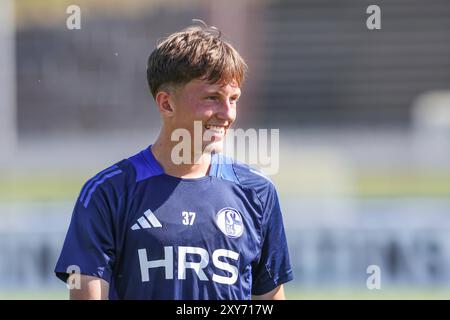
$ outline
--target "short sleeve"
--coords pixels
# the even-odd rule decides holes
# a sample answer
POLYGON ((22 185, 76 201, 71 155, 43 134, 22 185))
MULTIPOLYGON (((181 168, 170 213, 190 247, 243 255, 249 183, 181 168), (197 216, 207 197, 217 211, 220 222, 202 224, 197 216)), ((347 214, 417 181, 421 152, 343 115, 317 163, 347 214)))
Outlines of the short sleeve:
POLYGON ((293 279, 293 274, 290 261, 287 242, 278 197, 274 187, 271 183, 265 207, 262 225, 262 241, 261 252, 259 260, 253 267, 253 278, 252 295, 261 295, 271 291, 278 286, 293 279))
POLYGON ((67 271, 75 266, 81 274, 98 277, 110 282, 113 270, 115 259, 115 246, 111 208, 110 202, 107 192, 99 187, 95 191, 86 184, 82 190, 74 209, 71 220, 61 253, 55 268, 55 272, 58 278, 66 282, 69 275, 67 271))

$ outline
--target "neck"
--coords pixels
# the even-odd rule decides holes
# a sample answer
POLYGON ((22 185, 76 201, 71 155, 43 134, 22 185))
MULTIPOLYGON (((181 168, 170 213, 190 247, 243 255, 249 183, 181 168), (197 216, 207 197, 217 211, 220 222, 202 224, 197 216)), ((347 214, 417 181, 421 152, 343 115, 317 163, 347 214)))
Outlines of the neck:
POLYGON ((194 157, 194 151, 191 150, 190 158, 192 163, 185 163, 177 164, 173 162, 171 155, 174 147, 181 142, 175 141, 171 141, 170 135, 165 135, 162 131, 153 145, 152 144, 151 150, 154 156, 164 170, 165 173, 169 175, 181 178, 199 178, 208 175, 211 161, 211 154, 207 153, 203 153, 194 157))

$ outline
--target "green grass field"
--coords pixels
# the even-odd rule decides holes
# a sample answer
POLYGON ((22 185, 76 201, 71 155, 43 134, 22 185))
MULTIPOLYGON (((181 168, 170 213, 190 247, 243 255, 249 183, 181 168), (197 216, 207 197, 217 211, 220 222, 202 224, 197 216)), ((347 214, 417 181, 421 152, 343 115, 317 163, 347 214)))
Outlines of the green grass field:
MULTIPOLYGON (((450 288, 432 288, 428 287, 422 288, 409 288, 405 287, 401 288, 393 288, 376 290, 360 289, 314 288, 302 289, 292 288, 288 286, 286 289, 286 295, 288 300, 450 300, 450 288)), ((11 291, 0 291, 0 300, 64 300, 68 299, 68 292, 64 289, 60 290, 38 291, 37 290, 11 291)))
POLYGON ((288 300, 450 300, 450 288, 411 288, 403 287, 401 288, 395 288, 375 290, 361 289, 339 289, 331 288, 325 289, 321 288, 303 289, 287 289, 286 293, 288 300))
MULTIPOLYGON (((435 173, 426 174, 402 173, 378 173, 367 172, 356 174, 354 182, 354 194, 343 196, 364 197, 447 197, 450 193, 450 174, 445 172, 439 174, 435 173)), ((17 174, 6 172, 0 172, 2 176, 0 183, 0 201, 58 201, 65 200, 74 201, 78 195, 84 182, 92 176, 85 173, 75 173, 71 175, 54 173, 42 173, 31 176, 23 174, 17 174)), ((295 174, 285 174, 281 173, 273 178, 279 193, 291 196, 303 196, 298 190, 298 180, 295 174)))

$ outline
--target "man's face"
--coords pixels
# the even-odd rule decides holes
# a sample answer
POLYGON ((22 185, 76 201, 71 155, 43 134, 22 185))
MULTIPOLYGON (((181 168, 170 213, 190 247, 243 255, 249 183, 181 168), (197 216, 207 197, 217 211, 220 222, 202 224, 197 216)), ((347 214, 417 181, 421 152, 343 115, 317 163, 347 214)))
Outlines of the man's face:
POLYGON ((171 100, 173 107, 173 115, 170 121, 172 129, 182 128, 187 129, 190 133, 192 138, 194 138, 194 121, 200 121, 202 130, 201 135, 202 139, 211 140, 202 142, 202 149, 204 152, 221 151, 223 146, 224 139, 228 129, 235 120, 236 116, 236 104, 241 92, 240 89, 235 81, 227 84, 211 84, 204 80, 195 79, 178 89, 171 100))

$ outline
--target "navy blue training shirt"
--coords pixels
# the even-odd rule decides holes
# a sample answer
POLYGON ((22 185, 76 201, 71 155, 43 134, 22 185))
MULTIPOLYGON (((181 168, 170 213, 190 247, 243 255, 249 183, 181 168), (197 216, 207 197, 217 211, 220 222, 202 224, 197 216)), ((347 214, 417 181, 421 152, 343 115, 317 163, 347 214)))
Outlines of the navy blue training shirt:
POLYGON ((106 280, 110 285, 109 299, 251 299, 251 295, 261 295, 293 279, 282 217, 276 191, 273 184, 259 172, 220 154, 213 154, 209 175, 194 179, 178 178, 165 174, 149 148, 100 172, 84 185, 75 206, 64 244, 54 272, 59 278, 66 282, 71 266, 77 266, 81 274, 94 276, 106 280))

